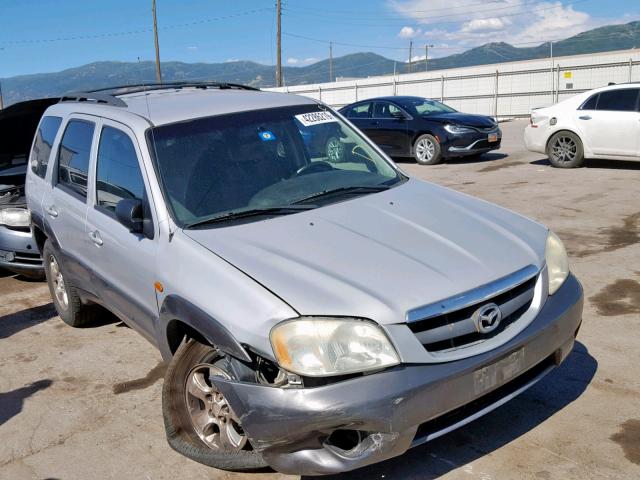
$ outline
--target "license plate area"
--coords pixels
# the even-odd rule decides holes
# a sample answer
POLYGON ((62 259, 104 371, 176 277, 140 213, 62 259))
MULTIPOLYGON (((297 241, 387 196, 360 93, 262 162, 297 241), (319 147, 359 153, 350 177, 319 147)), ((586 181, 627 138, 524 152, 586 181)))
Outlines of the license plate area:
POLYGON ((490 365, 479 369, 474 372, 474 391, 476 395, 480 395, 493 389, 497 386, 505 383, 517 376, 524 370, 524 348, 521 348, 508 356, 490 365))
POLYGON ((496 142, 498 141, 498 137, 497 133, 492 133, 488 135, 488 142, 496 142))

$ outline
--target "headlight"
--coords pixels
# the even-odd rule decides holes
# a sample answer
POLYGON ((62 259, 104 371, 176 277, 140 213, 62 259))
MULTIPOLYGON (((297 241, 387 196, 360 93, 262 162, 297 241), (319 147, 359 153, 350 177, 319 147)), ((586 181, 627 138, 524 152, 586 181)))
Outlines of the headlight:
POLYGON ((474 132, 475 130, 471 128, 452 124, 448 124, 444 126, 444 128, 447 132, 454 134, 460 134, 474 132))
POLYGON ((29 227, 31 218, 29 210, 22 208, 7 208, 0 210, 0 223, 12 227, 29 227))
POLYGON ((280 324, 271 329, 270 340, 278 363, 284 369, 300 375, 318 377, 368 371, 395 365, 399 363, 398 355, 382 328, 372 322, 354 319, 315 317, 292 320, 280 324))
POLYGON ((545 259, 547 264, 549 291, 549 295, 553 295, 565 281, 569 273, 569 267, 567 254, 564 246, 562 242, 553 232, 549 231, 546 243, 545 259))

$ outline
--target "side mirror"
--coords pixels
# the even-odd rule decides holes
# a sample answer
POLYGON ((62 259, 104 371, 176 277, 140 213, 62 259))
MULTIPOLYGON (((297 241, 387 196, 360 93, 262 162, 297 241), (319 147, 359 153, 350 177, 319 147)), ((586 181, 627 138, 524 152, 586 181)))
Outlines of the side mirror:
POLYGON ((115 212, 117 220, 131 232, 134 233, 143 233, 143 225, 144 221, 143 209, 143 205, 142 201, 135 199, 122 199, 117 203, 115 212))

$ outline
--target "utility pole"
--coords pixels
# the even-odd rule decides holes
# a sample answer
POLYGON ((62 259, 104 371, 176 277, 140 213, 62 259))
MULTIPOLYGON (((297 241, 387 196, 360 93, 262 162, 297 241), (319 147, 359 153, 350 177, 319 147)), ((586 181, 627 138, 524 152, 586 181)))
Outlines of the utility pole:
POLYGON ((332 46, 332 42, 330 42, 329 45, 329 82, 333 82, 333 61, 332 46))
POLYGON ((0 112, 3 108, 3 100, 2 89, 1 82, 0 84, 0 112))
POLYGON ((425 72, 429 71, 428 70, 428 50, 430 47, 433 48, 433 45, 425 44, 425 72))
POLYGON ((414 41, 410 40, 409 53, 408 72, 409 73, 411 73, 412 67, 412 48, 413 42, 414 41))
POLYGON ((157 83, 162 84, 162 78, 160 62, 159 46, 157 26, 156 5, 156 0, 152 0, 153 25, 154 29, 155 52, 156 72, 156 79, 157 83))
POLYGON ((550 41, 550 52, 551 70, 550 68, 551 74, 551 89, 552 103, 554 98, 555 92, 554 71, 554 67, 553 46, 553 41, 550 41))
POLYGON ((281 87, 283 86, 282 69, 281 44, 281 0, 277 0, 276 6, 277 12, 276 11, 277 19, 277 54, 276 77, 276 86, 281 87))

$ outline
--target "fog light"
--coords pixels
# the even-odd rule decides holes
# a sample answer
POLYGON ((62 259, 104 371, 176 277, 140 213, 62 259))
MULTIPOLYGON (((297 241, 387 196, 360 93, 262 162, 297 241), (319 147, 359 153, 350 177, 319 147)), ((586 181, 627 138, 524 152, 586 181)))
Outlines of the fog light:
POLYGON ((12 262, 15 258, 15 253, 13 252, 6 251, 0 250, 0 261, 12 262))

